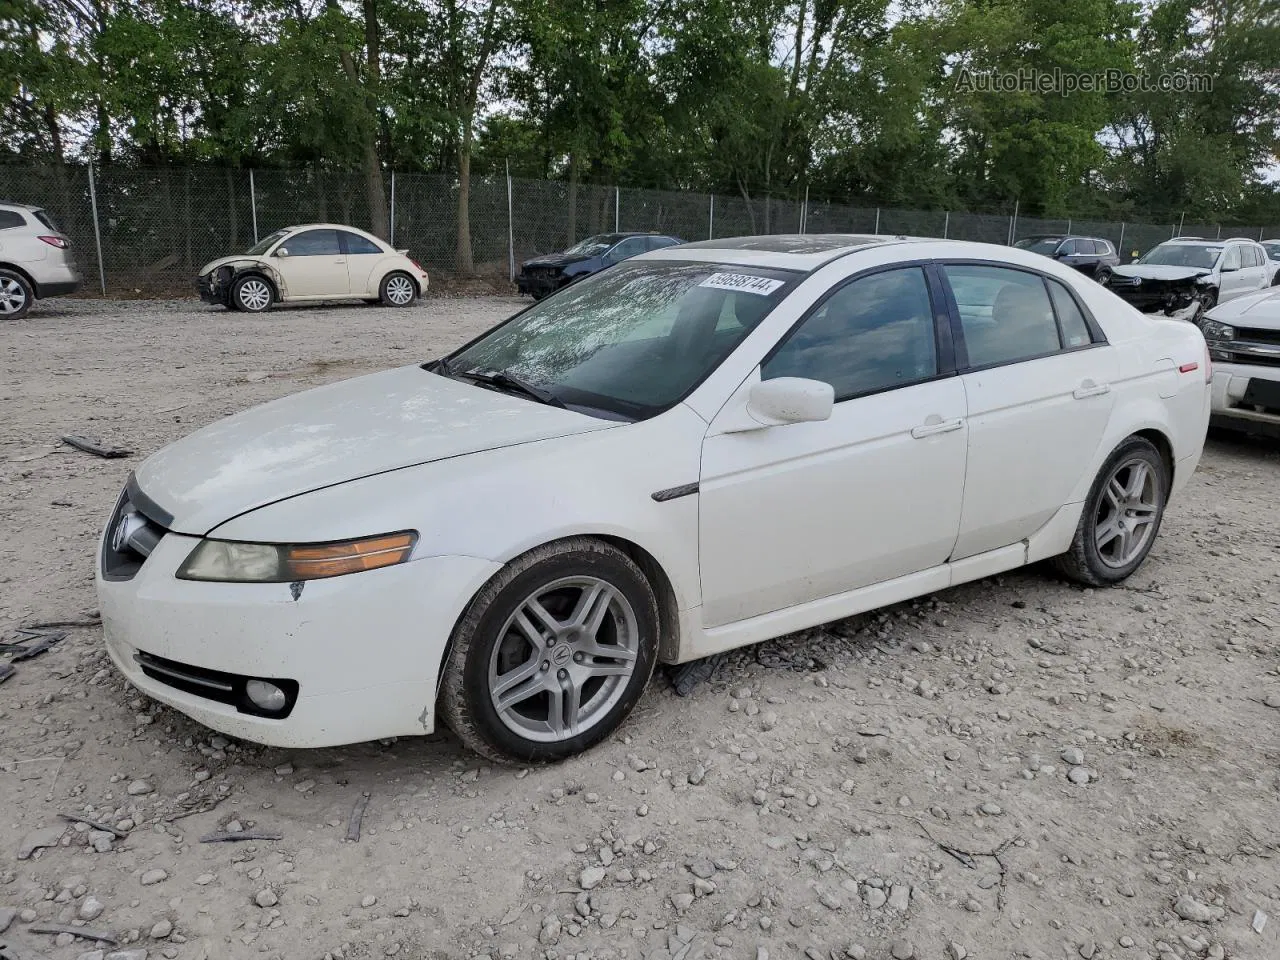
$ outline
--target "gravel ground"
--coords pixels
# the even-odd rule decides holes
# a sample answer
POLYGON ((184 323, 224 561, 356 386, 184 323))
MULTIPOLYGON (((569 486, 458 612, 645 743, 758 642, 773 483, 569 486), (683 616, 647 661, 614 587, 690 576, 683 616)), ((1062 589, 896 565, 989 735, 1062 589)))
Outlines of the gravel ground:
POLYGON ((163 444, 228 413, 313 385, 437 354, 518 307, 514 298, 429 300, 409 310, 323 306, 245 317, 188 302, 53 301, 0 332, 0 633, 46 621, 88 621, 0 687, 0 935, 21 958, 404 958, 963 958, 1280 958, 1280 656, 1278 447, 1215 437, 1144 568, 1123 589, 1082 590, 1030 569, 734 653, 686 699, 658 678, 621 733, 586 756, 550 769, 501 769, 477 761, 447 736, 297 753, 229 742, 126 688, 102 652, 92 584, 94 541, 131 464, 163 444), (129 460, 103 460, 56 445, 62 433, 88 434, 138 451, 129 460), (213 830, 279 834, 281 839, 201 844, 213 830), (116 947, 39 929, 51 924, 116 938, 116 947), (360 841, 346 841, 351 812, 368 795, 360 841), (59 820, 59 812, 86 817, 119 833, 59 820))

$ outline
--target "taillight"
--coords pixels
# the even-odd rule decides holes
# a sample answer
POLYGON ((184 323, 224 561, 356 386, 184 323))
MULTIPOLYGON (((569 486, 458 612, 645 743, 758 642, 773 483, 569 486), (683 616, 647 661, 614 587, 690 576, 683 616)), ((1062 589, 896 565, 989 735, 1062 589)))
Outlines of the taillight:
POLYGON ((69 245, 68 241, 61 237, 48 235, 43 235, 38 237, 38 239, 49 245, 59 249, 67 249, 69 245))
POLYGON ((426 273, 425 269, 415 260, 411 259, 411 263, 422 273, 426 273))

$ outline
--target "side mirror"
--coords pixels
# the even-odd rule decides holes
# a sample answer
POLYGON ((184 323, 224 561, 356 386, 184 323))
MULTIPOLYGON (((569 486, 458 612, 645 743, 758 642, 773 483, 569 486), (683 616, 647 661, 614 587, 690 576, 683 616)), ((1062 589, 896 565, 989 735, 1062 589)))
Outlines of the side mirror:
POLYGON ((747 413, 764 427, 792 423, 825 421, 831 417, 834 405, 834 389, 830 383, 804 378, 783 377, 775 379, 764 380, 752 386, 748 396, 747 413))
POLYGON ((284 247, 280 247, 275 251, 274 256, 281 258, 286 258, 290 256, 288 249, 284 247))

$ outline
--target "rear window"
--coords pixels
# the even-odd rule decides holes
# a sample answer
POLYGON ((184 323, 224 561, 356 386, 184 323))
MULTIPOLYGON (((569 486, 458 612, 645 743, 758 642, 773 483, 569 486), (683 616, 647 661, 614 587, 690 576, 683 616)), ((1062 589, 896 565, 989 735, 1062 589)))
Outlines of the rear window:
POLYGON ((52 232, 57 233, 61 232, 46 210, 35 210, 33 213, 37 220, 52 232))
POLYGON ((21 227, 26 225, 25 219, 18 211, 0 210, 0 229, 9 229, 21 227))

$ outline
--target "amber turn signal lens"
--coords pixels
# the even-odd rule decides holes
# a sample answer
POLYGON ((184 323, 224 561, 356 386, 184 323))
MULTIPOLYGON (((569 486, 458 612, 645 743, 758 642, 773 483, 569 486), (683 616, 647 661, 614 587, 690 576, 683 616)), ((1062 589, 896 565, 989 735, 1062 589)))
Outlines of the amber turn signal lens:
POLYGON ((311 580, 370 570, 402 563, 408 559, 416 540, 416 535, 410 531, 324 545, 296 545, 283 548, 282 564, 291 580, 311 580))

